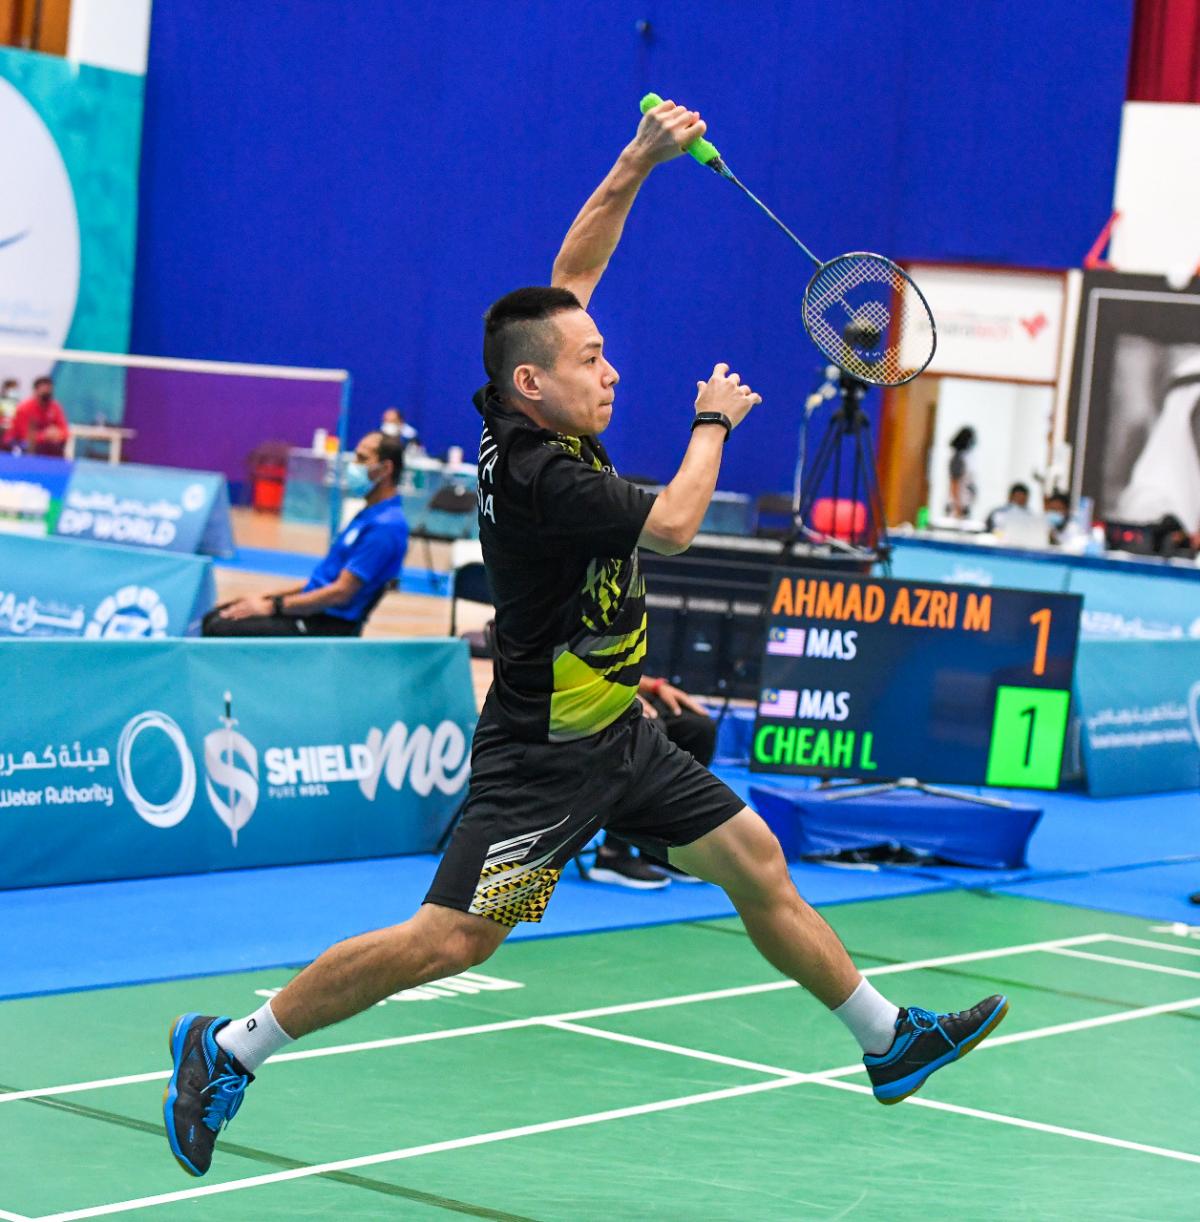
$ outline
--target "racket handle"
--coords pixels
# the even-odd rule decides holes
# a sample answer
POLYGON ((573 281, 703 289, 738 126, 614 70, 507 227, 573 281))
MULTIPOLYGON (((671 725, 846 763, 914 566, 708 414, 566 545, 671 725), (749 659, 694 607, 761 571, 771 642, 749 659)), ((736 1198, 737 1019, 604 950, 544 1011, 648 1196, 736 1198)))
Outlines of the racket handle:
MULTIPOLYGON (((712 143, 701 137, 693 141, 685 147, 685 151, 701 164, 706 166, 721 162, 721 155, 717 149, 712 143)), ((664 100, 654 92, 646 94, 641 100, 640 106, 641 114, 645 114, 652 108, 661 104, 664 100)))

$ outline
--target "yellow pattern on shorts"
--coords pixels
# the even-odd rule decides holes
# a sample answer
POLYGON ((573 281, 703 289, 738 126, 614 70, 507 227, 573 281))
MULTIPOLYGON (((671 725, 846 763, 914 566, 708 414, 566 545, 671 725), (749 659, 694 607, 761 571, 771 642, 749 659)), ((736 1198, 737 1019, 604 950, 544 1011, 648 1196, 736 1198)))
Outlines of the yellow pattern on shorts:
POLYGON ((474 914, 484 916, 502 925, 511 927, 522 921, 536 923, 541 921, 551 895, 561 875, 561 870, 553 867, 532 867, 510 863, 483 866, 469 911, 474 914))

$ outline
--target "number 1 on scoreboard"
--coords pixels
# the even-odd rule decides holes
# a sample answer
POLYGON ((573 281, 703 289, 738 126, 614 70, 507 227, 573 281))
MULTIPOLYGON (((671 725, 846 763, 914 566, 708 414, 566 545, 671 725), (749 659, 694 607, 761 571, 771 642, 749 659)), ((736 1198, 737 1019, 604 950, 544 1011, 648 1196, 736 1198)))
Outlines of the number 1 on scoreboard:
POLYGON ((1033 676, 1043 676, 1046 668, 1046 661, 1052 615, 1050 608, 1041 608, 1030 616, 1030 622, 1036 626, 1038 631, 1033 668, 1033 676))

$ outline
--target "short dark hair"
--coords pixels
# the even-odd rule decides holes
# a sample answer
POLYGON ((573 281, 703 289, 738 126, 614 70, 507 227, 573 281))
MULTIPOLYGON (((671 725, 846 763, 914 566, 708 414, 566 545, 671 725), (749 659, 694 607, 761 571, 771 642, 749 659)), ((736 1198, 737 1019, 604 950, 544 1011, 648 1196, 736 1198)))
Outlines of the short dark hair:
POLYGON ((393 480, 399 482, 403 470, 404 452, 405 446, 402 439, 380 432, 376 432, 370 435, 377 439, 377 450, 379 461, 390 461, 393 465, 393 480))
POLYGON ((53 378, 48 375, 43 375, 36 378, 33 382, 33 389, 35 390, 41 385, 46 384, 53 385, 53 378))
POLYGON ((954 434, 949 443, 950 447, 956 451, 961 451, 969 449, 976 443, 976 432, 971 426, 963 426, 954 434))
POLYGON ((1044 503, 1048 504, 1053 501, 1061 502, 1069 507, 1070 501, 1070 494, 1065 490, 1055 488, 1044 496, 1044 503))
POLYGON ((1015 482, 1010 486, 1008 494, 1010 498, 1017 494, 1022 494, 1028 497, 1030 492, 1029 486, 1022 482, 1015 482))
POLYGON ((559 334, 551 319, 559 313, 583 308, 577 297, 567 289, 548 286, 532 286, 518 289, 502 297, 491 305, 484 316, 483 364, 491 383, 503 390, 508 390, 513 371, 522 364, 535 364, 547 369, 553 366, 558 352, 559 334))

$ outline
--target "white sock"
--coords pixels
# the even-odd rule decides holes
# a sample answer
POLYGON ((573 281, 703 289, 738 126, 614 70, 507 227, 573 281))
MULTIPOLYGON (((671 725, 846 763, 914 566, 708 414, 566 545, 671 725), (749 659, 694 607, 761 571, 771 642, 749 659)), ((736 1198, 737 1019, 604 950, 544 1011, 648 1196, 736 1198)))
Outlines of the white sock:
POLYGON ((232 1021, 218 1031, 215 1038, 218 1045, 235 1058, 246 1071, 253 1073, 271 1056, 293 1041, 277 1022, 268 1001, 250 1016, 232 1021))
POLYGON ((899 1016, 899 1009, 880 994, 864 977, 849 998, 831 1012, 842 1021, 858 1041, 864 1052, 873 1055, 880 1055, 887 1051, 894 1039, 896 1022, 899 1016))

